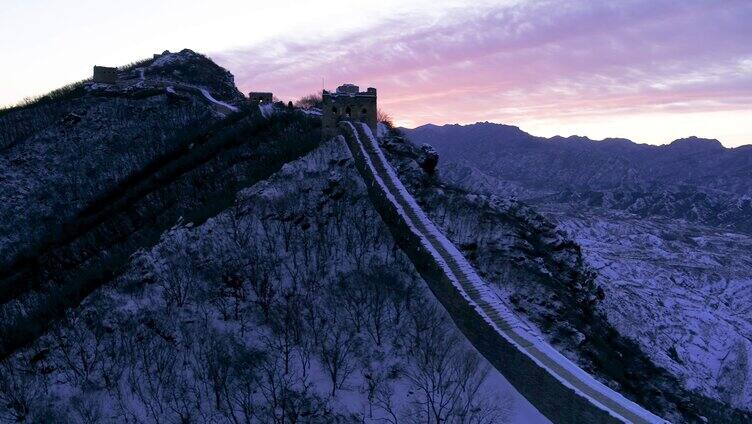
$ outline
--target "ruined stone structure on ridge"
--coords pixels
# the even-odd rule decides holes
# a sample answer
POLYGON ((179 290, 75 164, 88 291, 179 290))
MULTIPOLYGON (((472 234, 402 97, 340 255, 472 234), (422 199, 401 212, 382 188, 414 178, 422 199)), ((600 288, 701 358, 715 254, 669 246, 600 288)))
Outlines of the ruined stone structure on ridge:
POLYGON ((271 103, 273 100, 273 93, 269 92, 250 92, 248 95, 250 103, 256 104, 271 103))
POLYGON ((93 81, 96 83, 113 84, 117 84, 117 68, 111 67, 98 66, 94 66, 93 73, 93 81))
POLYGON ((351 84, 345 84, 338 87, 335 93, 323 89, 322 98, 323 103, 322 110, 322 138, 327 139, 333 136, 337 133, 337 123, 341 120, 348 120, 359 121, 367 124, 375 135, 376 134, 377 118, 377 93, 375 88, 370 87, 364 92, 360 92, 358 86, 351 84))

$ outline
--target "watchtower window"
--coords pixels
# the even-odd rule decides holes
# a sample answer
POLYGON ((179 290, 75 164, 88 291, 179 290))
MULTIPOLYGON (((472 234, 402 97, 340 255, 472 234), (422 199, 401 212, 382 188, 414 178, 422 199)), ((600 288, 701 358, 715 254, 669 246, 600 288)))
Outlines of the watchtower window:
POLYGON ((338 112, 337 107, 335 106, 333 107, 332 108, 332 112, 335 114, 339 113, 338 112))
POLYGON ((347 116, 347 117, 351 117, 351 108, 348 106, 345 111, 345 112, 347 116))
POLYGON ((362 108, 361 113, 362 115, 366 115, 367 114, 367 110, 366 108, 362 108))

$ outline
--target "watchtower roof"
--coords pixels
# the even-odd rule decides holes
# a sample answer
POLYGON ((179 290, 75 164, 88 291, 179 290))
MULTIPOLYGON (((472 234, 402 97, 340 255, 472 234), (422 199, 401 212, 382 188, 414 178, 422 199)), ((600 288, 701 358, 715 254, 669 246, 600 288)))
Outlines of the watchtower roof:
POLYGON ((359 93, 359 88, 357 85, 351 84, 347 83, 349 84, 344 84, 340 86, 335 91, 339 94, 355 94, 359 93))
POLYGON ((327 90, 323 91, 324 96, 339 97, 376 97, 376 88, 370 87, 364 92, 360 92, 359 86, 352 84, 344 84, 336 88, 336 92, 331 92, 327 90))

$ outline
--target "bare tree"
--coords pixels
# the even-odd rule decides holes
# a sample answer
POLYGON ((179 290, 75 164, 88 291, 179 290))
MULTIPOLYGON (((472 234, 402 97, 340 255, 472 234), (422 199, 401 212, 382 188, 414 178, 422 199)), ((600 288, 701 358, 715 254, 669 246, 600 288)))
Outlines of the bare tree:
POLYGON ((131 356, 130 361, 131 366, 126 375, 126 381, 133 401, 139 403, 138 407, 147 415, 149 421, 160 421, 170 410, 169 396, 165 394, 178 387, 175 366, 182 365, 182 361, 178 361, 177 351, 162 338, 153 333, 145 332, 140 332, 133 335, 135 339, 129 352, 131 356))
POLYGON ((367 333, 376 345, 381 347, 386 325, 390 317, 389 300, 389 292, 397 278, 393 273, 373 271, 365 275, 363 282, 366 288, 366 313, 365 328, 367 333))
POLYGON ((336 390, 340 388, 355 369, 354 360, 361 346, 361 338, 348 323, 338 305, 337 299, 330 296, 324 304, 318 319, 311 324, 316 326, 318 356, 328 375, 332 386, 331 393, 332 397, 336 394, 336 390))
POLYGON ((77 419, 76 421, 85 424, 95 424, 101 422, 102 418, 102 412, 101 407, 97 401, 85 395, 81 396, 77 396, 72 399, 70 403, 71 408, 77 419))
POLYGON ((260 366, 265 359, 265 352, 247 348, 239 344, 234 351, 234 358, 233 365, 234 369, 231 389, 225 395, 231 405, 228 415, 233 423, 247 423, 256 422, 260 420, 258 416, 260 407, 257 394, 260 389, 261 370, 260 366))
POLYGON ((398 406, 393 400, 394 390, 388 384, 383 384, 376 388, 373 398, 373 404, 384 412, 384 417, 381 419, 388 424, 398 424, 402 421, 398 418, 399 413, 398 406))
POLYGON ((157 283, 162 289, 162 294, 166 307, 168 311, 175 307, 180 308, 186 304, 192 295, 197 292, 198 282, 198 272, 191 253, 187 249, 186 244, 179 241, 180 233, 182 229, 178 229, 175 240, 171 240, 167 245, 166 254, 169 259, 169 266, 163 269, 159 268, 154 270, 157 275, 157 283))
POLYGON ((302 300, 299 294, 293 289, 287 289, 274 309, 275 313, 271 315, 270 326, 273 334, 267 339, 266 346, 271 346, 273 351, 281 355, 284 366, 284 373, 290 372, 291 364, 295 352, 300 349, 304 341, 303 328, 303 309, 302 300))
POLYGON ((367 288, 358 274, 350 274, 340 276, 335 287, 337 297, 341 300, 341 306, 344 313, 353 325, 355 332, 360 332, 362 328, 367 306, 366 304, 367 288))
POLYGON ((481 363, 478 354, 463 345, 462 340, 454 333, 446 332, 447 321, 440 317, 435 309, 424 309, 421 313, 423 318, 416 320, 416 337, 408 350, 412 363, 406 374, 415 392, 411 407, 406 412, 406 418, 417 423, 439 424, 451 422, 455 423, 480 424, 503 422, 507 420, 509 411, 508 402, 490 402, 487 395, 480 390, 489 372, 489 366, 481 363))
POLYGON ((260 365, 261 375, 259 387, 262 400, 259 412, 261 422, 278 424, 331 422, 330 418, 333 416, 330 405, 316 394, 314 388, 315 384, 309 380, 308 375, 310 364, 304 355, 299 356, 300 362, 288 373, 284 372, 278 356, 270 355, 266 361, 260 365))
POLYGON ((313 107, 317 108, 321 108, 323 104, 322 94, 318 92, 306 95, 295 101, 294 106, 301 108, 309 108, 313 107))
POLYGON ((0 362, 0 405, 4 406, 0 410, 0 420, 7 422, 29 422, 34 421, 34 410, 39 398, 44 395, 44 386, 35 378, 30 378, 19 366, 15 361, 7 360, 0 362))
POLYGON ((389 114, 383 110, 379 108, 377 111, 377 121, 382 123, 388 127, 389 128, 394 128, 393 120, 389 114))

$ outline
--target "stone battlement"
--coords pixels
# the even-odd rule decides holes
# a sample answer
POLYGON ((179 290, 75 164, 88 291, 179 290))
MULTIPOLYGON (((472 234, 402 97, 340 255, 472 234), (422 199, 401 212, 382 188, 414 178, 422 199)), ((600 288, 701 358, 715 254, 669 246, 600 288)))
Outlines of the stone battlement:
POLYGON ((95 83, 112 84, 117 84, 117 68, 112 67, 98 66, 94 66, 93 71, 93 80, 95 83))
POLYGON ((250 102, 256 104, 271 103, 273 100, 273 93, 269 92, 250 92, 248 95, 250 102))

